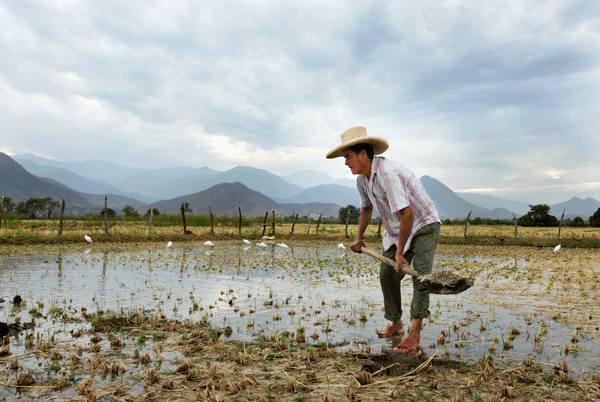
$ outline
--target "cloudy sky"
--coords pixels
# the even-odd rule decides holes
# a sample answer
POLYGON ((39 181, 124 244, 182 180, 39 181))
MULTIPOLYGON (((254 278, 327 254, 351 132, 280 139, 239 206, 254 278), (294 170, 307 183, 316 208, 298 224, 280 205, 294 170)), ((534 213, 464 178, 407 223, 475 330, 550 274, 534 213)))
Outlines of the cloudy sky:
POLYGON ((387 138, 391 146, 385 155, 406 165, 418 175, 430 175, 456 191, 471 191, 531 203, 557 203, 575 196, 600 198, 600 3, 595 1, 528 0, 468 1, 234 1, 42 1, 0 0, 0 140, 3 151, 10 155, 29 153, 64 161, 102 159, 126 166, 153 168, 176 166, 207 167, 220 171, 243 165, 261 168, 282 176, 301 169, 315 169, 336 177, 350 177, 342 159, 326 160, 325 154, 340 143, 340 134, 348 128, 363 124, 371 135, 387 138))

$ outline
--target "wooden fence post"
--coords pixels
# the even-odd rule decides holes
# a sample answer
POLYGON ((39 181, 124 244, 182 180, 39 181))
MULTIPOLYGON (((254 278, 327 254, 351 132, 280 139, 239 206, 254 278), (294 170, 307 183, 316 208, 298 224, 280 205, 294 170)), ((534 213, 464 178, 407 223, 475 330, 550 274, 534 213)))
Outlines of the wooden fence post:
POLYGON ((214 220, 213 215, 211 211, 210 205, 208 205, 209 215, 210 215, 211 227, 211 235, 214 235, 214 220))
POLYGON ((107 200, 107 196, 105 196, 104 211, 104 227, 105 235, 108 235, 108 215, 107 200))
POLYGON ((566 207, 565 207, 562 214, 559 222, 558 237, 558 241, 560 241, 561 228, 562 224, 562 220, 563 220, 566 209, 566 207))
POLYGON ((60 236, 62 235, 63 227, 64 214, 65 206, 66 206, 64 198, 62 200, 61 212, 59 222, 59 227, 58 236, 60 236))
POLYGON ((381 232, 382 220, 381 216, 379 216, 378 231, 378 237, 382 236, 381 235, 381 232))
POLYGON ((467 239, 466 238, 467 234, 467 230, 469 223, 470 216, 472 212, 473 211, 470 211, 466 219, 465 225, 463 238, 467 239))
POLYGON ((183 231, 184 235, 187 234, 186 221, 185 215, 185 211, 184 202, 182 202, 181 209, 182 218, 183 226, 183 231))
POLYGON ((516 240, 517 236, 517 230, 518 226, 517 223, 517 219, 514 213, 513 214, 513 219, 515 226, 515 230, 514 237, 516 240))
POLYGON ((3 196, 1 197, 0 198, 0 231, 2 227, 3 211, 4 196, 3 196))
POLYGON ((270 234, 274 235, 275 233, 275 210, 272 210, 272 233, 270 234))
POLYGON ((309 212, 308 217, 308 227, 307 232, 306 234, 308 235, 310 230, 311 222, 311 215, 309 212))
POLYGON ((346 215, 347 215, 346 219, 345 228, 345 238, 347 238, 349 237, 348 232, 348 228, 350 220, 350 215, 348 211, 347 211, 346 215))
POLYGON ((319 228, 321 221, 323 213, 323 211, 321 211, 316 227, 316 235, 318 235, 319 228))
POLYGON ((242 207, 238 206, 239 218, 238 234, 241 236, 242 221, 242 217, 241 208, 242 207))
POLYGON ((293 234, 295 225, 298 219, 299 214, 297 213, 294 221, 292 225, 292 226, 290 234, 293 234))
POLYGON ((153 209, 155 208, 151 208, 150 210, 149 227, 149 235, 153 234, 152 233, 152 227, 153 213, 153 209))
POLYGON ((266 224, 268 216, 268 210, 265 215, 265 216, 263 224, 263 229, 262 236, 265 236, 266 226, 266 224))

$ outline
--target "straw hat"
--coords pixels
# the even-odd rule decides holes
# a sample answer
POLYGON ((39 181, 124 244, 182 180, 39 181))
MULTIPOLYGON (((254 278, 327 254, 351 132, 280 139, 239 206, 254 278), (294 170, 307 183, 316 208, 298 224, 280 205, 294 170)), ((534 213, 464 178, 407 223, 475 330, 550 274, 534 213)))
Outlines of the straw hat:
POLYGON ((365 127, 357 126, 359 127, 354 127, 347 130, 341 135, 342 144, 335 148, 326 155, 326 158, 330 159, 343 156, 343 151, 349 147, 361 143, 366 143, 371 144, 375 155, 379 155, 387 150, 389 146, 388 142, 383 138, 367 136, 367 132, 365 127))

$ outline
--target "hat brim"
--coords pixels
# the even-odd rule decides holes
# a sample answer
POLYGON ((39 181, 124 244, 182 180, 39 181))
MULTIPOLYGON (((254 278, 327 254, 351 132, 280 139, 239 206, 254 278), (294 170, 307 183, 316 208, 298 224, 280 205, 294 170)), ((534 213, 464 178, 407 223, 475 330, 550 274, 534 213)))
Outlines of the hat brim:
POLYGON ((362 137, 345 143, 335 148, 326 155, 326 158, 331 159, 343 156, 344 154, 344 150, 347 148, 357 144, 364 143, 370 144, 373 148, 374 155, 378 155, 386 151, 389 147, 388 142, 384 139, 377 137, 362 137))

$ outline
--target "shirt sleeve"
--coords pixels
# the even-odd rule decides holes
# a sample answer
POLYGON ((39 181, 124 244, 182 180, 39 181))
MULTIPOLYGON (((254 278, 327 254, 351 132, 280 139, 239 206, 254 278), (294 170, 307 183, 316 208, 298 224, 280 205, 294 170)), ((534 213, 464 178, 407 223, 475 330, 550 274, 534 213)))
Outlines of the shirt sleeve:
POLYGON ((357 187, 360 199, 361 204, 361 208, 364 208, 369 206, 372 205, 372 204, 368 196, 364 187, 364 181, 361 181, 361 177, 360 177, 358 178, 357 179, 357 187))

